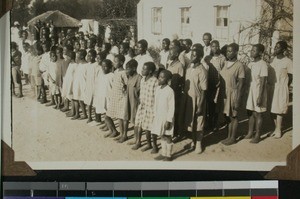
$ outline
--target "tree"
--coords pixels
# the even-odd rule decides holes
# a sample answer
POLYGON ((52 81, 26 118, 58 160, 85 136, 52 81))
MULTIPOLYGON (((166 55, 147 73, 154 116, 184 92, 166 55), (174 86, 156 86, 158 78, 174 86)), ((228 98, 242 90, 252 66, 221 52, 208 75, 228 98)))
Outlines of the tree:
POLYGON ((106 18, 129 18, 136 17, 137 4, 139 0, 103 0, 102 12, 100 14, 101 17, 106 18))
POLYGON ((27 21, 31 19, 32 16, 30 15, 29 10, 29 5, 31 1, 32 0, 14 0, 13 3, 13 7, 11 11, 11 21, 13 24, 16 20, 17 21, 22 25, 26 25, 27 21))

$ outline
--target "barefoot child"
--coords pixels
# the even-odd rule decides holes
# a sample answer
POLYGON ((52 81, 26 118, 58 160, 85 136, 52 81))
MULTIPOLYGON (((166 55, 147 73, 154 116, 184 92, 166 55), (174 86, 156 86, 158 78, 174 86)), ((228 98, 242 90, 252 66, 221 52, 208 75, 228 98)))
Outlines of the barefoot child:
POLYGON ((98 100, 98 96, 97 96, 100 91, 101 93, 101 85, 100 87, 99 82, 101 82, 101 78, 103 74, 102 63, 103 60, 106 59, 106 53, 104 52, 98 52, 96 58, 97 63, 95 71, 95 79, 94 92, 94 96, 93 105, 95 108, 95 122, 99 123, 103 125, 104 123, 105 122, 101 121, 101 114, 97 112, 96 100, 97 102, 98 100))
POLYGON ((66 72, 66 74, 63 80, 63 83, 62 96, 65 100, 65 104, 64 102, 65 107, 61 110, 64 112, 69 110, 69 103, 71 100, 71 110, 68 114, 67 112, 67 116, 71 116, 73 117, 75 113, 74 106, 74 104, 72 100, 73 98, 73 84, 75 71, 77 67, 77 63, 75 61, 76 57, 76 53, 71 51, 68 51, 66 54, 66 58, 69 62, 70 63, 66 72))
POLYGON ((20 69, 22 72, 24 76, 25 80, 25 84, 28 84, 29 82, 29 76, 28 78, 29 70, 30 67, 29 64, 30 51, 29 53, 30 44, 26 42, 27 43, 23 43, 23 47, 24 51, 22 55, 22 62, 21 69, 20 69))
MULTIPOLYGON (((129 120, 134 126, 135 122, 135 119, 137 111, 140 92, 140 84, 142 77, 138 74, 136 70, 137 70, 138 63, 136 60, 132 59, 126 65, 126 73, 128 78, 127 85, 127 101, 125 111, 124 137, 119 140, 120 144, 121 143, 127 140, 127 136, 128 126, 129 120)), ((137 129, 135 129, 134 132, 134 139, 137 139, 137 134, 136 136, 137 129)), ((132 142, 128 144, 132 145, 136 143, 136 141, 132 142)))
POLYGON ((22 86, 21 77, 21 73, 20 69, 21 65, 21 61, 22 53, 18 50, 18 46, 15 42, 11 42, 11 60, 12 62, 11 67, 12 83, 12 87, 13 95, 15 95, 15 87, 17 85, 19 89, 19 94, 15 96, 17 96, 19 98, 23 97, 22 86))
POLYGON ((73 120, 78 119, 86 119, 87 117, 85 106, 83 101, 84 99, 84 93, 86 85, 86 73, 87 63, 85 59, 86 55, 87 55, 86 50, 82 49, 80 50, 79 50, 77 54, 78 60, 78 65, 76 71, 74 75, 73 90, 73 97, 75 110, 75 114, 73 118, 72 117, 73 120), (80 117, 79 112, 79 104, 82 111, 83 115, 84 116, 80 117))
POLYGON ((249 93, 247 101, 247 105, 246 107, 249 117, 249 126, 248 133, 245 139, 251 139, 252 137, 251 143, 257 143, 260 141, 261 129, 263 121, 262 113, 266 112, 267 106, 267 92, 266 85, 268 73, 268 67, 265 61, 262 60, 262 56, 265 48, 262 44, 253 45, 251 52, 251 56, 254 60, 248 64, 248 67, 251 71, 251 81, 249 93), (254 126, 256 131, 255 135, 253 138, 254 126))
POLYGON ((282 124, 283 116, 287 113, 288 109, 289 97, 289 87, 292 82, 293 76, 293 64, 291 60, 284 54, 287 49, 288 44, 284 41, 279 41, 275 46, 274 53, 275 57, 271 63, 271 65, 275 70, 277 80, 275 84, 273 97, 271 111, 274 114, 275 130, 272 135, 275 138, 281 138, 282 134, 282 124))
MULTIPOLYGON (((100 114, 106 114, 107 110, 108 103, 108 95, 110 91, 112 88, 114 74, 112 72, 112 63, 109 59, 105 59, 101 62, 102 70, 103 71, 98 70, 97 73, 95 81, 95 92, 93 106, 94 104, 96 114, 100 116, 100 114)), ((101 126, 100 128, 105 131, 107 131, 108 130, 106 126, 101 126)))
POLYGON ((32 86, 35 90, 35 93, 38 101, 40 99, 43 97, 47 97, 41 95, 41 91, 42 75, 39 69, 39 66, 43 52, 42 46, 38 43, 35 43, 30 49, 32 55, 29 63, 31 66, 31 81, 30 81, 32 86))
POLYGON ((54 97, 55 106, 54 108, 59 110, 61 101, 60 90, 61 78, 60 80, 61 74, 61 70, 60 66, 57 62, 57 56, 55 52, 51 51, 50 54, 50 62, 48 70, 49 92, 50 91, 52 96, 54 97))
MULTIPOLYGON (((158 87, 158 82, 157 78, 153 76, 154 73, 156 68, 155 64, 152 62, 146 62, 143 66, 141 72, 143 76, 142 81, 141 79, 140 94, 140 104, 139 104, 136 116, 135 125, 136 130, 137 128, 137 137, 135 145, 135 146, 131 149, 136 150, 141 147, 141 141, 142 131, 145 131, 146 134, 147 144, 146 148, 142 149, 142 151, 146 151, 147 150, 152 149, 151 139, 151 135, 150 132, 152 127, 154 115, 153 110, 154 112, 154 104, 155 92, 157 85, 158 87)), ((157 153, 158 151, 156 136, 154 136, 153 139, 153 149, 150 153, 157 153)))
POLYGON ((87 109, 88 119, 87 123, 92 122, 92 106, 94 94, 95 76, 96 72, 96 68, 98 64, 95 59, 96 59, 96 51, 92 49, 92 50, 89 51, 87 55, 87 63, 88 61, 86 72, 86 86, 84 94, 84 102, 86 106, 87 104, 87 109))
POLYGON ((123 67, 124 62, 126 58, 122 55, 120 54, 115 56, 114 73, 113 82, 111 91, 109 94, 109 100, 108 107, 105 119, 105 122, 110 131, 110 133, 106 136, 112 137, 116 137, 119 135, 113 122, 112 118, 116 118, 118 119, 119 127, 121 135, 120 135, 119 139, 124 139, 124 128, 125 124, 124 122, 125 112, 127 79, 126 72, 123 67))
POLYGON ((203 65, 201 64, 201 60, 203 56, 203 48, 197 48, 192 50, 191 63, 186 73, 186 79, 184 89, 183 107, 184 119, 184 127, 186 131, 192 132, 192 136, 193 140, 192 144, 192 148, 197 154, 202 153, 202 143, 205 113, 206 104, 205 102, 205 98, 207 87, 207 72, 203 65))
POLYGON ((171 161, 172 148, 173 142, 172 144, 172 139, 174 127, 174 123, 175 101, 174 92, 172 88, 168 85, 168 81, 172 78, 172 73, 167 70, 162 70, 159 75, 158 82, 159 88, 158 86, 155 93, 154 112, 154 119, 152 129, 151 131, 152 135, 161 136, 161 145, 162 151, 161 155, 154 159, 159 160, 171 161))
POLYGON ((226 139, 221 142, 225 145, 231 145, 236 142, 236 138, 238 123, 238 118, 237 118, 241 103, 242 90, 244 82, 245 75, 245 71, 244 67, 241 62, 237 60, 238 50, 239 52, 239 47, 237 43, 233 43, 228 45, 226 54, 228 61, 225 62, 225 65, 220 74, 221 74, 224 83, 223 88, 225 93, 224 108, 224 113, 226 117, 228 124, 228 135, 227 139, 226 139))

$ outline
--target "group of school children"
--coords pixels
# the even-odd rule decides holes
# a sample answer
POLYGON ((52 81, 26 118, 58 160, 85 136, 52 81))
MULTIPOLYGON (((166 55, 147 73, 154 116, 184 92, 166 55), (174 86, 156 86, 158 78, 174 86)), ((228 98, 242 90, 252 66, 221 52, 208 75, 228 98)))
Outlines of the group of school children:
MULTIPOLYGON (((200 44, 193 44, 190 39, 169 41, 166 37, 162 42, 162 49, 160 53, 160 64, 155 63, 147 50, 148 44, 146 40, 141 40, 137 42, 136 50, 132 49, 128 43, 122 43, 118 46, 104 43, 101 50, 95 49, 95 40, 91 39, 85 40, 79 39, 70 45, 52 45, 48 42, 37 42, 31 46, 27 44, 23 45, 25 52, 30 54, 27 63, 30 68, 29 79, 39 101, 62 111, 73 120, 87 120, 87 123, 94 122, 100 123, 100 130, 109 132, 103 136, 113 138, 118 142, 122 143, 128 140, 128 130, 129 122, 134 128, 134 141, 127 143, 133 145, 132 149, 136 150, 142 147, 141 140, 144 131, 147 143, 142 151, 150 150, 154 154, 160 152, 157 141, 160 136, 161 154, 154 159, 158 160, 171 161, 173 143, 185 136, 187 132, 192 132, 192 142, 187 147, 199 154, 203 151, 202 141, 205 130, 218 131, 222 125, 227 127, 228 136, 222 143, 229 146, 237 142, 238 115, 241 110, 246 108, 249 118, 249 128, 245 139, 251 139, 250 143, 257 143, 261 141, 262 126, 264 122, 262 114, 267 111, 269 102, 271 112, 274 117, 275 129, 271 136, 279 139, 282 135, 282 119, 287 112, 289 101, 289 87, 292 81, 292 61, 284 55, 288 47, 285 41, 278 41, 274 50, 274 57, 270 64, 263 60, 264 48, 262 44, 253 45, 251 52, 252 61, 246 67, 238 59, 239 46, 234 43, 228 45, 221 50, 218 40, 212 40, 211 33, 205 33, 203 37, 204 47, 200 44), (268 81, 268 72, 270 68, 274 69, 276 76, 273 84, 268 81), (48 88, 50 102, 47 103, 46 88, 48 88), (246 78, 247 70, 251 71, 251 78, 246 78), (221 124, 220 118, 225 118, 225 124, 221 124), (243 106, 245 95, 247 103, 243 106), (117 130, 114 120, 118 122, 117 130)), ((17 45, 12 42, 12 68, 17 65, 20 57, 17 45)))

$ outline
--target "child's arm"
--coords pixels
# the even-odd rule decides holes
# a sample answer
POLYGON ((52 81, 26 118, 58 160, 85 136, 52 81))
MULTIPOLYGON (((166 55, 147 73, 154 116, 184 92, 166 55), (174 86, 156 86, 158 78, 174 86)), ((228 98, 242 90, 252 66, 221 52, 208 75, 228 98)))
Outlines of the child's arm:
POLYGON ((204 101, 206 95, 207 85, 208 84, 207 79, 208 74, 207 70, 203 68, 200 74, 199 75, 199 85, 198 85, 200 89, 198 90, 202 91, 200 93, 199 99, 200 97, 199 103, 197 105, 196 115, 201 116, 199 115, 203 115, 203 106, 205 105, 204 103, 205 99, 204 101))
POLYGON ((169 95, 168 96, 167 116, 167 120, 164 126, 165 130, 169 130, 171 128, 173 121, 175 110, 175 99, 174 92, 172 89, 169 95))

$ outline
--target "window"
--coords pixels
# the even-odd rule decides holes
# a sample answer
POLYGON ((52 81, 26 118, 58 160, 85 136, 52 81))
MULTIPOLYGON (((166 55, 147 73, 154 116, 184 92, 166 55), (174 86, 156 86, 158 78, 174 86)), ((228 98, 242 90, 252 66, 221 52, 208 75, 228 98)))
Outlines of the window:
POLYGON ((230 39, 229 38, 229 6, 216 6, 215 22, 216 38, 226 40, 230 39))
POLYGON ((158 35, 162 33, 162 8, 160 7, 154 7, 156 8, 152 8, 152 25, 151 30, 152 28, 152 33, 158 35))
POLYGON ((181 34, 188 37, 191 36, 190 23, 190 7, 183 7, 185 8, 181 8, 181 34))

